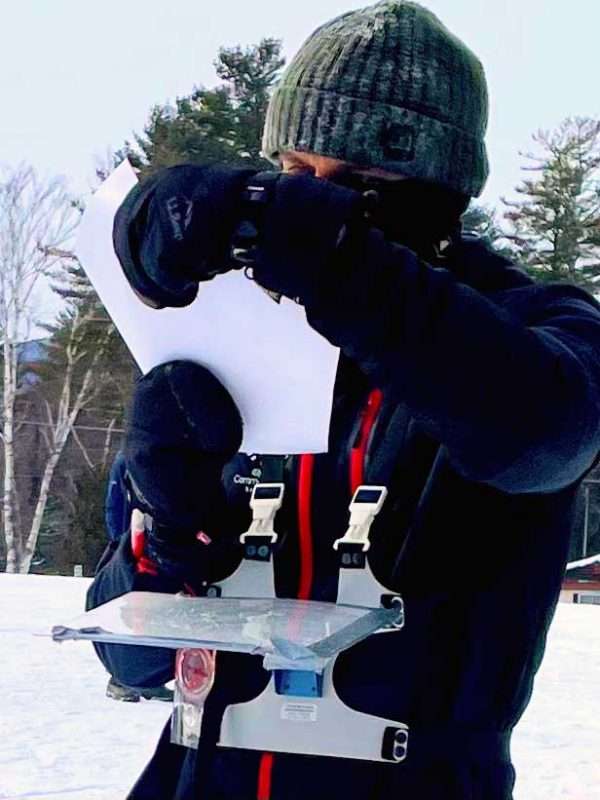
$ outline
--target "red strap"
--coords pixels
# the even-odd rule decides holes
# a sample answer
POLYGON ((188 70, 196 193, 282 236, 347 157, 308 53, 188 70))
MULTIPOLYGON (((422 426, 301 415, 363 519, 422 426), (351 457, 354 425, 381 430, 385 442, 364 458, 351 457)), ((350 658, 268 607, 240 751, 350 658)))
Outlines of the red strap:
POLYGON ((138 574, 149 574, 154 576, 158 576, 159 572, 156 563, 150 559, 144 556, 136 562, 136 570, 138 574))
POLYGON ((350 456, 349 473, 350 493, 353 495, 357 488, 364 483, 365 473, 365 462, 370 438, 378 415, 380 411, 383 399, 383 395, 380 389, 375 389, 370 392, 365 408, 362 413, 361 423, 357 439, 351 450, 350 456))
MULTIPOLYGON (((315 458, 313 454, 305 454, 300 456, 298 483, 298 521, 300 556, 300 570, 299 585, 297 595, 299 599, 309 599, 311 594, 313 578, 313 549, 311 504, 314 464, 315 458)), ((263 753, 260 760, 259 765, 257 792, 257 800, 270 800, 272 773, 274 762, 274 753, 263 753)))
MULTIPOLYGON (((313 560, 312 515, 311 503, 315 456, 311 454, 302 454, 300 458, 298 482, 298 522, 300 553, 300 572, 298 594, 298 599, 309 599, 311 595, 314 571, 313 560)), ((357 441, 351 452, 350 459, 350 487, 352 493, 364 482, 365 459, 371 434, 381 407, 383 396, 381 390, 375 389, 370 394, 362 416, 361 424, 357 441)), ((259 765, 256 800, 270 800, 274 753, 262 753, 259 765)))
POLYGON ((273 769, 274 757, 272 753, 263 753, 260 760, 258 776, 257 796, 255 800, 270 800, 271 792, 272 770, 273 769))
POLYGON ((305 454, 300 456, 298 483, 298 522, 300 553, 300 571, 299 586, 297 594, 298 599, 306 600, 310 598, 313 579, 313 551, 312 528, 312 514, 311 503, 315 455, 311 454, 305 454))
POLYGON ((137 529, 132 529, 131 534, 131 545, 132 553, 136 562, 136 572, 139 574, 149 574, 154 576, 158 576, 158 567, 154 561, 144 555, 144 551, 146 538, 145 531, 137 529))
POLYGON ((142 529, 131 529, 131 547, 133 556, 136 561, 138 561, 143 557, 145 544, 145 531, 142 529))

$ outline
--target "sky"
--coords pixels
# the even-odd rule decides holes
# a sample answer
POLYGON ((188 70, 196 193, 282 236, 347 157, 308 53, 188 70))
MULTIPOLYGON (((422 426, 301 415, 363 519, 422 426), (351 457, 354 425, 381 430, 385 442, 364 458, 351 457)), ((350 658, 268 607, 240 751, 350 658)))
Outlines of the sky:
MULTIPOLYGON (((219 46, 250 45, 267 35, 283 39, 285 55, 289 58, 316 26, 340 13, 366 4, 356 0, 305 0, 295 3, 254 0, 249 2, 186 0, 171 3, 155 0, 21 0, 3 4, 0 34, 0 163, 30 162, 45 175, 65 174, 75 192, 86 192, 92 184, 96 159, 102 159, 143 127, 151 106, 189 93, 197 85, 213 86, 218 82, 212 65, 219 46)), ((566 115, 599 116, 597 41, 600 29, 600 3, 593 0, 499 0, 423 0, 425 4, 478 54, 487 72, 491 101, 488 141, 492 172, 482 200, 493 206, 510 193, 520 179, 521 151, 532 149, 531 134, 537 130, 555 128, 566 115)))

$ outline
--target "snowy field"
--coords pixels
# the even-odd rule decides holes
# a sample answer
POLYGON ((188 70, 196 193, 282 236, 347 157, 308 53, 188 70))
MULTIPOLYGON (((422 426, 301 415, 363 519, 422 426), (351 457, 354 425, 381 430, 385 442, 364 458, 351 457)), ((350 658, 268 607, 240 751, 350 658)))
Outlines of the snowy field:
MULTIPOLYGON (((31 635, 31 631, 67 621, 82 611, 88 579, 0 575, 0 647, 2 686, 0 713, 0 798, 49 798, 53 800, 122 800, 147 760, 170 711, 166 704, 143 701, 137 704, 118 703, 104 697, 107 677, 88 642, 68 642, 60 645, 31 635)), ((515 800, 600 800, 600 607, 560 605, 551 633, 546 657, 538 677, 534 698, 514 738, 513 753, 518 775, 515 800)))

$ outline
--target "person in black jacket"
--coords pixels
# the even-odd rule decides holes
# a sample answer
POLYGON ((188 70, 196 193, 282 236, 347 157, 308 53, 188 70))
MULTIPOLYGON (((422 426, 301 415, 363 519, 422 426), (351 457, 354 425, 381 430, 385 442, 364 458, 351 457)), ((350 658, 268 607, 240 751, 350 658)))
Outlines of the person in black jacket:
MULTIPOLYGON (((331 545, 345 531, 349 498, 358 483, 385 484, 390 493, 372 530, 368 562, 379 581, 404 597, 407 625, 400 635, 370 637, 339 656, 334 673, 335 688, 345 704, 364 712, 406 722, 410 728, 408 756, 401 765, 216 747, 226 706, 257 696, 269 679, 258 658, 220 652, 198 752, 171 745, 166 729, 152 760, 129 795, 132 800, 329 797, 510 800, 515 777, 510 758, 510 735, 528 702, 561 585, 578 485, 600 451, 600 308, 584 291, 565 285, 536 285, 510 262, 460 232, 460 217, 471 197, 480 194, 488 171, 483 139, 488 111, 485 81, 479 60, 430 13, 415 3, 389 0, 343 15, 318 29, 293 59, 270 103, 263 150, 283 171, 263 174, 217 166, 183 165, 161 172, 132 190, 115 218, 115 248, 133 289, 151 306, 182 306, 192 301, 201 282, 240 264, 249 265, 258 285, 303 304, 309 324, 341 350, 327 454, 283 458, 239 454, 243 425, 232 398, 212 374, 202 366, 178 361, 155 368, 137 384, 124 451, 137 504, 155 520, 142 554, 125 537, 116 553, 103 560, 88 595, 92 607, 130 590, 195 591, 230 574, 241 558, 236 539, 249 523, 247 490, 255 480, 284 480, 288 491, 277 523, 283 537, 274 557, 277 596, 335 601, 339 570, 331 545)), ((96 649, 111 673, 130 686, 157 685, 173 675, 173 653, 160 649, 102 645, 96 649)))

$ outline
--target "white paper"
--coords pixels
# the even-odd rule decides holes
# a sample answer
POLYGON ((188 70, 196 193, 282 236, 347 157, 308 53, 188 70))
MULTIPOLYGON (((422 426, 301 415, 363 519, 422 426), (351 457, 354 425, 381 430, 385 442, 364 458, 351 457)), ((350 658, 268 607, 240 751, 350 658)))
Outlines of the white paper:
POLYGON ((202 284, 197 299, 187 308, 154 310, 144 305, 131 290, 118 262, 112 243, 112 228, 116 210, 137 179, 130 163, 125 160, 100 187, 87 206, 78 230, 76 252, 87 274, 144 374, 157 365, 176 359, 190 360, 207 366, 229 390, 240 409, 244 422, 243 452, 274 454, 326 451, 335 376, 339 351, 308 326, 303 308, 284 298, 279 306, 240 271, 233 271, 202 284))

